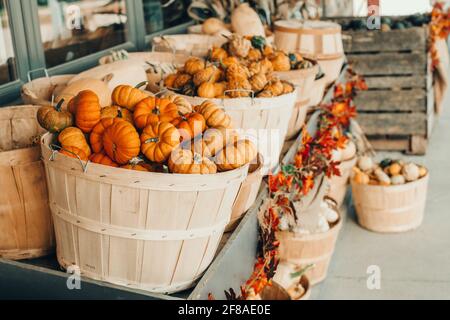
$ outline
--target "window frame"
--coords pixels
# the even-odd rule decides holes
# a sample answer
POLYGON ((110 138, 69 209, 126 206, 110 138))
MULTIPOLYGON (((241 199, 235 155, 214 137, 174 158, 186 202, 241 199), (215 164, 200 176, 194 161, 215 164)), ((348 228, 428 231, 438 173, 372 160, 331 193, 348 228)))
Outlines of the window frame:
POLYGON ((151 49, 151 40, 156 36, 163 34, 172 34, 185 32, 188 26, 195 23, 191 21, 151 34, 146 33, 144 13, 142 9, 143 7, 143 0, 125 0, 127 11, 127 42, 80 58, 51 68, 46 68, 45 54, 40 31, 40 25, 38 13, 38 5, 36 0, 6 0, 6 6, 12 34, 13 45, 17 70, 17 80, 11 82, 0 86, 0 107, 12 102, 19 102, 21 86, 28 82, 28 77, 31 71, 34 79, 44 75, 44 70, 47 70, 49 76, 61 74, 75 74, 98 65, 98 60, 103 56, 113 50, 144 51, 151 49))

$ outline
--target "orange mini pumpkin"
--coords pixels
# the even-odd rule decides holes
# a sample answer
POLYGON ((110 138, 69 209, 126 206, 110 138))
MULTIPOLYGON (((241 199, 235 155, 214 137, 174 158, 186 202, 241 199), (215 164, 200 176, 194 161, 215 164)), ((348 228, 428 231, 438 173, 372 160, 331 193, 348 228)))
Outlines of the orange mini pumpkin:
POLYGON ((202 59, 195 57, 191 57, 185 62, 184 69, 185 72, 193 76, 196 73, 201 70, 205 68, 205 63, 202 59))
POLYGON ((210 52, 210 60, 213 61, 222 61, 228 57, 228 54, 226 50, 220 47, 213 47, 210 52))
POLYGON ((141 101, 149 96, 149 94, 144 92, 138 88, 146 84, 147 83, 140 83, 137 87, 133 87, 128 85, 120 85, 114 89, 112 95, 112 99, 113 103, 119 106, 127 109, 133 112, 136 105, 141 101))
POLYGON ((190 140, 204 132, 206 128, 206 123, 204 118, 201 114, 197 113, 190 113, 192 114, 182 115, 171 122, 179 131, 183 141, 190 140))
POLYGON ((138 129, 142 129, 147 125, 159 122, 170 122, 179 116, 177 105, 173 104, 169 99, 161 98, 157 98, 152 96, 143 100, 137 104, 133 116, 135 125, 138 129))
POLYGON ((218 127, 223 127, 227 128, 231 126, 232 122, 230 116, 222 109, 212 102, 207 100, 200 105, 195 107, 195 111, 203 115, 205 119, 206 123, 209 127, 217 128, 218 127))
POLYGON ((118 164, 111 160, 104 152, 99 152, 101 153, 95 153, 90 156, 89 160, 94 163, 114 167, 118 167, 118 164))
POLYGON ((87 161, 88 159, 88 155, 82 150, 76 147, 71 146, 67 146, 65 147, 58 152, 69 157, 78 159, 78 158, 84 161, 87 161))
POLYGON ((232 144, 229 144, 219 152, 216 156, 216 164, 220 171, 227 171, 235 169, 243 166, 251 162, 256 159, 257 153, 255 145, 249 140, 245 139, 246 140, 240 140, 232 144))
POLYGON ((85 154, 87 159, 91 155, 91 151, 89 146, 83 133, 79 128, 73 127, 68 127, 61 132, 58 136, 58 140, 61 145, 64 149, 68 149, 72 147, 79 149, 85 154))
POLYGON ((90 135, 90 142, 92 149, 94 153, 98 153, 102 151, 103 149, 103 135, 106 129, 110 126, 116 121, 122 120, 118 118, 103 118, 105 119, 101 119, 99 123, 94 127, 90 135), (119 119, 120 120, 115 120, 115 119, 119 119))
POLYGON ((185 174, 213 174, 217 172, 217 166, 212 161, 198 153, 194 153, 189 150, 177 148, 170 156, 168 164, 169 168, 172 173, 185 174))
POLYGON ((140 138, 141 142, 141 151, 150 161, 158 163, 164 163, 169 157, 172 152, 180 143, 180 135, 177 129, 171 123, 165 122, 158 122, 146 126, 143 131, 140 138))
POLYGON ((128 122, 118 118, 115 118, 113 124, 106 129, 103 135, 103 143, 106 154, 115 162, 122 165, 128 163, 133 158, 139 155, 140 149, 140 142, 139 135, 133 125, 128 122))
POLYGON ((75 118, 76 126, 81 129, 85 133, 90 133, 95 125, 100 121, 101 115, 101 108, 98 96, 94 92, 89 90, 85 90, 80 92, 74 99, 76 99, 73 101, 75 108, 75 118))
POLYGON ((128 109, 120 107, 121 106, 110 106, 101 109, 101 119, 106 118, 116 118, 118 117, 123 119, 133 124, 133 115, 128 109))

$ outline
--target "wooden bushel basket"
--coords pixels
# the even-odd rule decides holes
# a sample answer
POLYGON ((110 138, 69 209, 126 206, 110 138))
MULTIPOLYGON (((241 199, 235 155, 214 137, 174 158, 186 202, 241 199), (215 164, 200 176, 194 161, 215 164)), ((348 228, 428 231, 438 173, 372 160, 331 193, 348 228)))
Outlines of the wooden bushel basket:
POLYGON ((57 75, 59 76, 45 77, 36 79, 29 82, 23 85, 21 91, 21 95, 22 99, 25 104, 34 105, 50 105, 52 101, 52 95, 54 91, 58 86, 65 87, 74 76, 75 75, 57 75))
POLYGON ((152 50, 159 52, 169 52, 202 57, 202 58, 207 56, 209 51, 213 46, 220 47, 229 40, 222 36, 214 36, 199 34, 178 34, 176 35, 166 35, 159 37, 154 37, 152 41, 152 50))
POLYGON ((212 101, 219 106, 223 106, 224 110, 229 114, 232 119, 234 128, 244 130, 246 134, 253 135, 257 142, 258 150, 263 156, 265 163, 264 175, 266 175, 268 170, 274 168, 278 165, 280 156, 297 96, 296 91, 278 97, 266 98, 241 98, 219 99, 210 99, 181 95, 186 99, 194 106, 202 104, 206 100, 212 101), (259 130, 266 130, 264 133, 259 130))
POLYGON ((133 288, 155 292, 168 293, 180 291, 191 287, 211 263, 225 228, 230 219, 232 208, 242 182, 247 177, 248 165, 232 171, 208 175, 190 175, 141 172, 82 162, 51 150, 53 135, 47 134, 41 140, 42 153, 47 175, 51 210, 55 227, 58 262, 65 268, 76 264, 84 276, 133 288))
POLYGON ((319 71, 319 67, 318 62, 314 60, 307 59, 314 64, 311 68, 281 72, 280 71, 274 72, 274 75, 283 80, 289 81, 291 83, 297 88, 297 102, 301 102, 311 98, 316 94, 312 90, 314 83, 315 78, 319 71))
POLYGON ((225 232, 230 232, 234 230, 237 226, 243 216, 250 208, 254 203, 258 195, 259 190, 262 182, 263 177, 264 161, 263 157, 259 154, 257 163, 249 166, 249 172, 245 180, 242 183, 238 195, 234 204, 230 221, 225 230, 225 232))
POLYGON ((275 44, 278 49, 288 52, 298 52, 302 54, 315 56, 318 58, 335 58, 344 54, 341 31, 341 26, 336 23, 325 21, 308 20, 303 22, 292 20, 280 20, 275 22, 274 26, 275 38, 275 44))
POLYGON ((306 268, 309 264, 314 266, 304 273, 310 281, 310 285, 314 285, 322 281, 326 278, 328 267, 334 251, 336 241, 340 230, 342 226, 342 217, 337 206, 334 208, 339 214, 339 219, 336 223, 332 224, 330 228, 327 232, 308 235, 299 235, 292 232, 284 231, 280 231, 276 233, 277 238, 280 242, 279 251, 279 257, 281 261, 287 261, 295 264, 302 268, 306 268))
POLYGON ((393 232, 405 232, 416 228, 420 226, 423 220, 428 186, 429 174, 419 180, 401 185, 389 186, 367 185, 358 184, 351 181, 353 200, 356 211, 359 224, 363 227, 369 230, 382 233, 393 232))
POLYGON ((39 145, 31 146, 33 140, 42 132, 36 120, 37 106, 26 105, 6 108, 0 108, 0 225, 0 257, 13 260, 33 258, 48 255, 54 251, 54 236, 50 210, 48 204, 48 198, 44 167, 41 161, 39 145))
POLYGON ((327 86, 333 83, 338 79, 345 61, 345 55, 341 55, 341 56, 330 58, 317 58, 317 60, 321 68, 325 75, 325 85, 327 86))
POLYGON ((352 169, 356 164, 357 160, 356 156, 351 159, 341 162, 338 167, 342 176, 334 176, 329 180, 330 188, 328 195, 336 201, 339 208, 343 203, 347 190, 350 174, 351 176, 352 169))

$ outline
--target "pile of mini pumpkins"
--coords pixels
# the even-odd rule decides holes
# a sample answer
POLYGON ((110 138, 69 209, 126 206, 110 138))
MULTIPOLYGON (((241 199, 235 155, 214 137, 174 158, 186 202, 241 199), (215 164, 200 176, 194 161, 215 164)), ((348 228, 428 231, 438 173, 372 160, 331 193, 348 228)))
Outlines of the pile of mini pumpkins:
POLYGON ((65 100, 60 100, 56 106, 43 106, 38 111, 37 117, 41 126, 51 132, 57 134, 57 146, 63 155, 108 166, 148 172, 167 172, 185 174, 211 174, 239 168, 256 159, 257 152, 253 143, 246 139, 240 139, 236 131, 232 129, 232 121, 228 114, 212 102, 206 101, 198 106, 192 107, 188 101, 177 95, 170 94, 160 98, 149 93, 127 85, 122 85, 115 88, 112 94, 112 106, 102 108, 98 95, 90 90, 81 90, 67 105, 67 111, 62 108, 65 100))
POLYGON ((280 96, 294 91, 293 85, 274 76, 274 71, 287 71, 312 67, 312 62, 303 58, 300 54, 287 54, 281 51, 277 51, 267 44, 265 38, 260 36, 246 37, 239 36, 234 34, 229 39, 222 47, 213 47, 206 59, 191 56, 178 71, 165 77, 164 86, 170 89, 188 96, 197 96, 205 98, 236 98, 253 96, 263 98, 280 96))
POLYGON ((380 185, 385 186, 396 185, 400 185, 418 180, 427 175, 428 171, 425 167, 401 160, 384 159, 378 164, 375 163, 371 157, 363 156, 358 159, 357 166, 353 168, 353 181, 359 184, 380 185))

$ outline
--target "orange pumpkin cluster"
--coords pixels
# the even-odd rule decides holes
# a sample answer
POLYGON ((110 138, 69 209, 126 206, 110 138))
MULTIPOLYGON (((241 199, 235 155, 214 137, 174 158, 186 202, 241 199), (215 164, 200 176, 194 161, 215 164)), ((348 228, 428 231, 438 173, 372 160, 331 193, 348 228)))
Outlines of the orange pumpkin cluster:
MULTIPOLYGON (((256 37, 248 38, 233 35, 229 42, 220 48, 213 47, 206 59, 192 57, 185 62, 184 66, 175 73, 167 76, 164 82, 165 87, 188 96, 197 96, 205 98, 236 98, 254 96, 263 98, 278 96, 293 92, 294 88, 290 83, 280 80, 274 75, 272 71, 289 71, 293 65, 291 59, 285 54, 279 51, 275 51, 269 46, 265 45, 265 39, 256 37)), ((300 55, 294 55, 295 59, 300 59, 300 55)), ((309 63, 306 59, 302 62, 309 63)))
POLYGON ((209 101, 193 108, 186 100, 179 96, 169 95, 159 98, 131 86, 120 85, 112 93, 113 106, 101 108, 98 97, 93 91, 87 90, 79 92, 68 104, 68 111, 73 117, 75 125, 60 129, 58 139, 62 154, 99 164, 140 171, 181 173, 182 174, 209 174, 232 170, 243 166, 256 159, 257 153, 256 148, 250 140, 240 139, 236 131, 232 129, 231 119, 225 111, 209 101))

